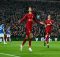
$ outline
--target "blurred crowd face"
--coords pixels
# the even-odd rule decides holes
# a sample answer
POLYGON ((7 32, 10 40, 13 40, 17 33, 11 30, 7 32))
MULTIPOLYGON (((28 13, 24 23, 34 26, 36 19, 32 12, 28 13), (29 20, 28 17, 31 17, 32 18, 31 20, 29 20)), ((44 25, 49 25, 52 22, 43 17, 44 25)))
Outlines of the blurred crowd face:
POLYGON ((32 8, 30 6, 28 9, 29 12, 32 12, 32 8))

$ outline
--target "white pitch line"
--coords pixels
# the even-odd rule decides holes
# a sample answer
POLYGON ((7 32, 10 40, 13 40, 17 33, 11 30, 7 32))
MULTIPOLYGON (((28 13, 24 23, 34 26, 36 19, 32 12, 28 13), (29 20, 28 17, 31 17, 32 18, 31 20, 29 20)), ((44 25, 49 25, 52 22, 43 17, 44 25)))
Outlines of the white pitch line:
POLYGON ((13 57, 19 57, 21 56, 12 55, 12 54, 0 53, 0 55, 5 55, 13 57))
MULTIPOLYGON (((52 55, 56 55, 54 54, 58 55, 56 54, 60 55, 60 53, 33 53, 31 52, 30 54, 34 54, 39 55, 39 54, 43 55, 45 54, 52 55)), ((20 53, 23 54, 27 54, 29 53, 20 53)))

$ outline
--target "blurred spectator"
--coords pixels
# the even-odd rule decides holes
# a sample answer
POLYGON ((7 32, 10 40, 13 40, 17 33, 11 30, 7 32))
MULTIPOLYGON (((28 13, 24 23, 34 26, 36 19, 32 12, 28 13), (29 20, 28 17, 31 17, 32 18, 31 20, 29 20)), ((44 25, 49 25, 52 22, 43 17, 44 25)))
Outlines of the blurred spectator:
MULTIPOLYGON (((20 35, 23 39, 25 36, 25 27, 23 25, 26 23, 20 24, 18 24, 18 21, 26 11, 26 8, 25 10, 26 6, 29 6, 25 3, 27 2, 21 2, 23 3, 18 2, 14 3, 11 4, 11 3, 7 1, 8 5, 7 3, 6 5, 1 2, 0 3, 0 20, 3 19, 2 23, 4 23, 5 21, 5 23, 9 22, 11 26, 11 33, 14 37, 18 38, 16 37, 20 35)), ((52 33, 51 32, 51 36, 58 36, 57 32, 58 33, 60 34, 60 23, 59 25, 60 21, 60 7, 59 9, 60 3, 55 3, 47 2, 49 3, 45 2, 39 2, 39 1, 35 3, 33 2, 31 2, 30 6, 31 4, 36 12, 36 14, 40 16, 39 19, 39 20, 44 21, 45 20, 47 15, 49 14, 53 15, 52 16, 55 21, 55 22, 52 33)), ((32 29, 34 30, 32 30, 33 34, 34 37, 38 37, 40 34, 40 36, 44 36, 44 26, 40 25, 34 24, 32 29)), ((1 24, 1 20, 0 22, 1 24)), ((4 1, 4 3, 5 3, 5 2, 4 1)), ((36 17, 37 17, 37 16, 36 15, 36 17)))

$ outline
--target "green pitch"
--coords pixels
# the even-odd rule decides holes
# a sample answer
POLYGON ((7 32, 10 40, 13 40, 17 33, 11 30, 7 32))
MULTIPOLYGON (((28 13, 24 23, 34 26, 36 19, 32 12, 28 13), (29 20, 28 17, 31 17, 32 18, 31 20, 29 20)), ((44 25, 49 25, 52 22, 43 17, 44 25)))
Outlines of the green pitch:
POLYGON ((32 48, 33 52, 29 52, 28 49, 28 40, 26 43, 23 48, 23 49, 22 53, 20 50, 20 46, 22 42, 20 41, 14 41, 10 42, 6 42, 8 43, 5 45, 2 43, 0 43, 0 57, 60 57, 60 42, 59 41, 57 42, 50 42, 50 48, 48 48, 45 46, 43 46, 43 42, 37 41, 39 42, 33 41, 32 44, 32 48))

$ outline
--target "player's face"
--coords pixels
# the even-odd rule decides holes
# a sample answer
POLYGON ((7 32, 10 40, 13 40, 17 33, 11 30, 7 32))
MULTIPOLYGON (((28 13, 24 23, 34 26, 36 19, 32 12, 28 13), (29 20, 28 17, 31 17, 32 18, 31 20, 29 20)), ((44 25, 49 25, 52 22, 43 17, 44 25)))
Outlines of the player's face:
POLYGON ((30 6, 28 9, 29 12, 32 12, 32 8, 30 6))
POLYGON ((48 17, 49 21, 51 18, 51 16, 49 14, 48 17))

